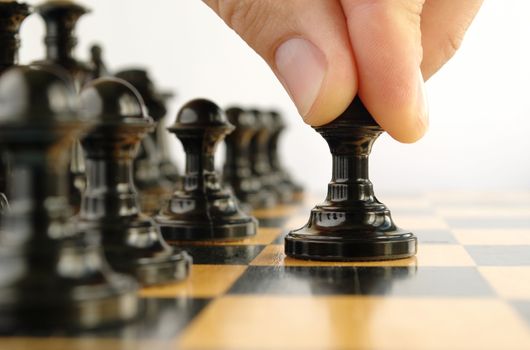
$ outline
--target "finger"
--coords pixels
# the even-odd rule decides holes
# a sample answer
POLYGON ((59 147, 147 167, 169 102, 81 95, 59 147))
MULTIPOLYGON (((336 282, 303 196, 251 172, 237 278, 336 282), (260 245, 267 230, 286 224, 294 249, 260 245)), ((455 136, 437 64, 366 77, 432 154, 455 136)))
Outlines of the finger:
POLYGON ((425 96, 423 79, 420 69, 422 57, 420 22, 423 0, 342 0, 341 3, 347 19, 350 37, 358 70, 359 95, 366 107, 380 125, 395 139, 402 142, 414 142, 423 136, 426 131, 428 123, 428 110, 425 96))
POLYGON ((254 1, 250 0, 206 0, 205 2, 267 62, 284 86, 306 122, 312 125, 320 125, 331 121, 344 111, 357 93, 357 85, 355 65, 343 12, 338 0, 312 0, 310 4, 303 0, 285 0, 281 1, 267 0, 254 1))
POLYGON ((427 0, 424 5, 421 17, 421 23, 423 54, 423 61, 421 65, 424 78, 428 79, 435 73, 453 56, 460 46, 468 28, 482 4, 483 0, 468 0, 464 1, 460 0, 427 0))

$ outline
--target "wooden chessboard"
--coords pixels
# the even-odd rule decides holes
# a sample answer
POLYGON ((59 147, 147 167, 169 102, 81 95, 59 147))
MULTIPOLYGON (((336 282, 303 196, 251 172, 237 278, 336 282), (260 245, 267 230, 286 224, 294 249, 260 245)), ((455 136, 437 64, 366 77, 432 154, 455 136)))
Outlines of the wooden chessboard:
POLYGON ((150 349, 422 349, 530 349, 530 193, 444 193, 404 196, 381 195, 380 199, 389 206, 398 225, 414 231, 420 240, 417 257, 396 261, 361 263, 329 263, 293 260, 283 255, 283 237, 289 229, 300 226, 307 220, 309 207, 316 202, 312 198, 302 207, 284 207, 256 212, 262 223, 258 236, 244 241, 219 244, 204 243, 184 247, 195 257, 190 279, 180 283, 141 290, 144 315, 136 322, 120 328, 76 335, 47 334, 0 338, 0 349, 54 349, 150 349))

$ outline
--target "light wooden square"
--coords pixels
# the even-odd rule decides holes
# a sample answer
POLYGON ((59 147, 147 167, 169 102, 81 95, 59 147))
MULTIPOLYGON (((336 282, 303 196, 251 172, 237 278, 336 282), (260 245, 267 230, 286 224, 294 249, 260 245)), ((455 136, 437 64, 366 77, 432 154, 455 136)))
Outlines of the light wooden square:
POLYGON ((489 267, 479 267, 479 270, 483 276, 500 296, 507 299, 511 299, 530 300, 530 267, 500 267, 493 266, 489 267))
POLYGON ((427 350, 434 349, 530 349, 530 335, 524 323, 506 303, 491 299, 423 299, 333 296, 319 297, 242 296, 226 296, 216 300, 205 309, 176 342, 183 349, 385 349, 427 350))
POLYGON ((458 242, 464 245, 530 245, 530 229, 499 229, 457 229, 452 231, 458 242))

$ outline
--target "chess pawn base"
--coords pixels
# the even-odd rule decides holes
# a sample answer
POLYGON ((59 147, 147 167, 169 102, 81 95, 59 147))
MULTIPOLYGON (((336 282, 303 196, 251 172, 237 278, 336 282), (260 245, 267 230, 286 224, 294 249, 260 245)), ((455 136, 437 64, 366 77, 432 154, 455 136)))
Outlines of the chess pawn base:
MULTIPOLYGON (((25 253, 3 247, 0 253, 3 262, 8 266, 3 273, 8 273, 1 279, 6 280, 12 279, 19 281, 6 288, 0 288, 0 333, 7 334, 23 331, 31 331, 49 329, 58 329, 70 331, 86 330, 119 325, 135 318, 138 312, 137 285, 131 278, 111 272, 105 264, 99 247, 86 247, 84 243, 71 241, 60 248, 60 257, 54 274, 47 270, 39 274, 34 271, 28 276, 22 275, 27 262, 25 253)), ((43 256, 43 258, 49 261, 49 257, 43 256)))
POLYGON ((308 223, 302 228, 290 232, 285 239, 285 253, 294 258, 332 261, 371 260, 388 260, 406 258, 416 254, 417 240, 413 233, 397 228, 387 207, 376 199, 368 174, 368 159, 373 143, 383 131, 370 115, 357 97, 344 113, 331 123, 315 128, 328 143, 332 156, 332 179, 328 186, 328 193, 324 204, 316 206, 311 212, 308 223))
POLYGON ((153 220, 144 215, 140 215, 134 219, 129 218, 112 222, 104 222, 86 225, 85 229, 89 231, 93 230, 103 236, 102 242, 107 260, 115 271, 135 276, 139 283, 144 286, 167 283, 185 279, 189 273, 192 258, 185 252, 171 248, 159 237, 160 233, 153 220))
POLYGON ((285 240, 285 253, 294 258, 315 260, 334 261, 353 261, 388 260, 405 258, 415 255, 417 242, 415 236, 410 232, 395 227, 388 211, 382 204, 377 203, 381 206, 374 211, 367 208, 340 208, 328 206, 318 206, 312 210, 308 224, 301 228, 290 232, 285 240))
POLYGON ((246 238, 256 234, 257 221, 239 208, 235 200, 230 195, 205 198, 187 198, 186 196, 180 197, 177 190, 166 208, 156 218, 164 238, 169 241, 206 240, 236 240, 246 238), (186 211, 186 208, 193 208, 195 209, 186 211), (175 210, 175 208, 182 208, 182 210, 175 210))

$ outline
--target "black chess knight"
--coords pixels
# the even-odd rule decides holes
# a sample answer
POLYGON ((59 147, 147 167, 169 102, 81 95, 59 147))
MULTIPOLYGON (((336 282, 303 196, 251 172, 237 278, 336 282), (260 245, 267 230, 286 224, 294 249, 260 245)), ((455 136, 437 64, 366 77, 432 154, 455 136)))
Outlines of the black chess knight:
POLYGON ((214 167, 214 153, 217 145, 222 139, 235 128, 228 121, 225 115, 217 105, 210 101, 202 99, 198 99, 189 102, 183 106, 179 112, 175 122, 168 130, 177 136, 182 143, 186 154, 186 168, 181 187, 175 191, 156 219, 165 238, 171 241, 192 240, 231 240, 242 239, 256 234, 257 226, 257 221, 239 208, 237 200, 230 190, 226 189, 221 182, 220 176, 214 167))
POLYGON ((333 161, 332 179, 328 186, 328 192, 325 202, 312 209, 308 223, 304 227, 290 232, 285 239, 285 254, 296 258, 318 260, 384 260, 404 258, 412 256, 416 253, 417 239, 413 233, 396 227, 387 207, 378 201, 374 194, 373 188, 368 176, 368 159, 373 143, 383 131, 365 108, 360 99, 356 98, 343 114, 330 123, 314 129, 322 135, 329 145, 333 161))

